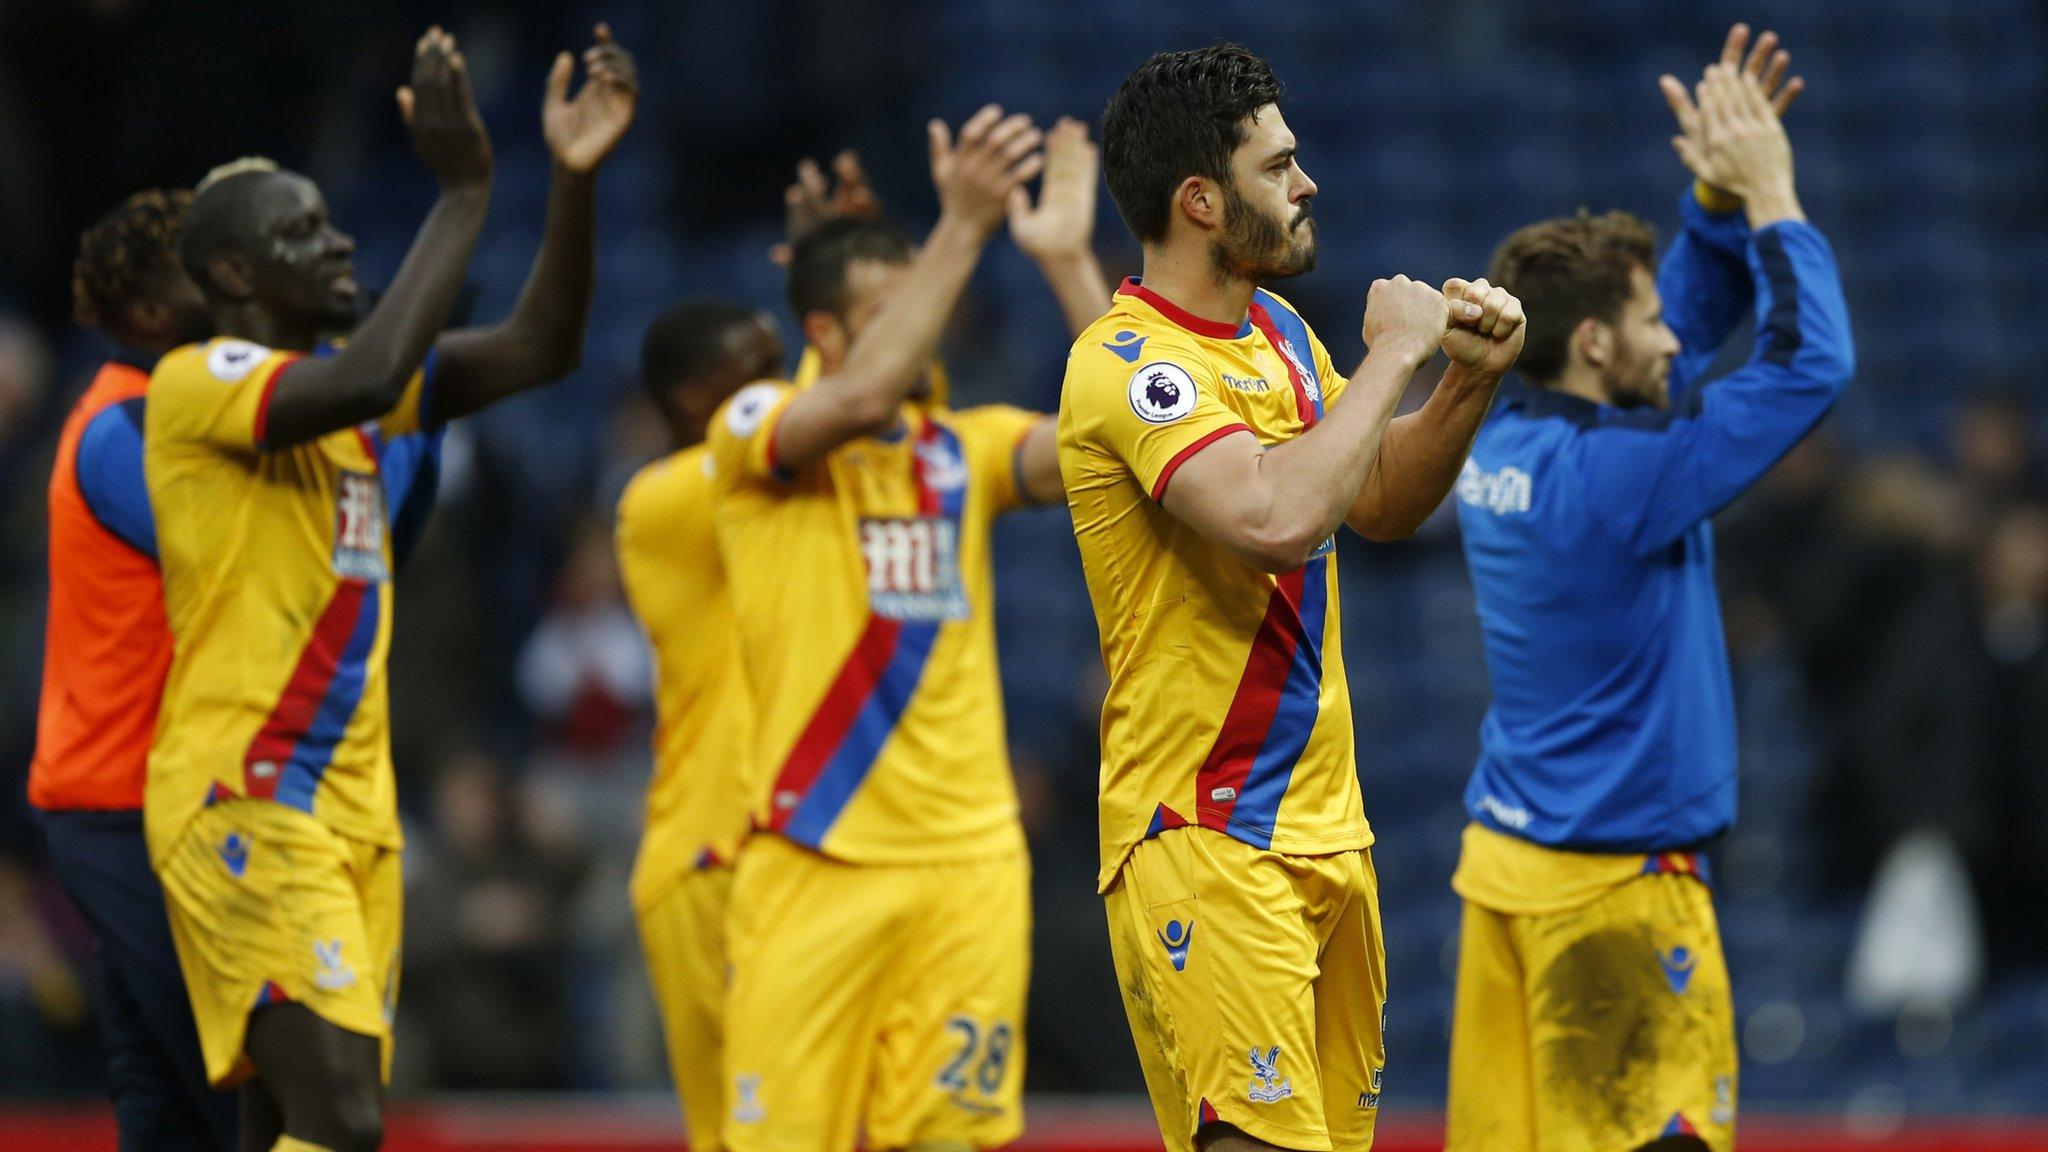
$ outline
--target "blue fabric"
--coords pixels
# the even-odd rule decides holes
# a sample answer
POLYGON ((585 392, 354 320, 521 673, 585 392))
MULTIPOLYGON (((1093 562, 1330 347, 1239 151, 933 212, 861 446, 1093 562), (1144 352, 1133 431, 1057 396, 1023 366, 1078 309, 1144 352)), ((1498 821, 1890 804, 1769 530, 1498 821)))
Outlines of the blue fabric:
POLYGON ((1741 285, 1726 277, 1725 251, 1688 221, 1687 237, 1663 262, 1667 319, 1690 343, 1673 369, 1674 404, 1669 411, 1623 410, 1533 388, 1511 397, 1481 430, 1456 492, 1465 553, 1476 591, 1494 697, 1481 728, 1481 756, 1464 798, 1473 818, 1495 829, 1547 845, 1609 851, 1655 851, 1695 845, 1727 829, 1736 812, 1733 696, 1715 582, 1711 516, 1753 484, 1823 416, 1846 385, 1855 367, 1847 311, 1833 254, 1820 232, 1799 221, 1775 224, 1749 239, 1741 285), (1747 363, 1711 385, 1693 386, 1701 346, 1717 347, 1731 325, 1753 304, 1757 345, 1747 363))
POLYGON ((144 398, 138 397, 105 407, 92 418, 81 435, 74 463, 76 481, 89 511, 108 531, 153 560, 157 559, 156 537, 143 466, 143 438, 144 398))
POLYGON ((236 1143, 236 1096, 208 1088, 197 1033, 173 946, 162 890, 148 860, 140 811, 48 811, 41 816, 49 853, 59 880, 88 925, 94 940, 94 996, 109 1063, 109 1076, 122 1152, 152 1150, 232 1152, 236 1143))

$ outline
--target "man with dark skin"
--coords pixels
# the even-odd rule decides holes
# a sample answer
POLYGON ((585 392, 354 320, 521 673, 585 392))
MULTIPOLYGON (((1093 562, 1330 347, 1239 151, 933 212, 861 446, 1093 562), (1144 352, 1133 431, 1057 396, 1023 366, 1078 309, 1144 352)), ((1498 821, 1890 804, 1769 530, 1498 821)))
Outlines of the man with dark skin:
POLYGON ((381 1144, 381 1073, 388 1075, 390 1011, 396 996, 401 887, 384 668, 389 642, 391 544, 379 481, 384 444, 566 374, 578 363, 593 282, 593 173, 632 121, 637 94, 633 63, 601 24, 584 62, 589 82, 571 98, 572 57, 563 52, 548 79, 542 126, 556 165, 543 244, 512 314, 497 325, 443 333, 489 203, 492 154, 454 38, 436 27, 421 38, 399 108, 441 192, 385 296, 338 349, 318 342, 354 314, 353 241, 331 224, 317 187, 266 162, 237 162, 202 182, 181 233, 183 263, 211 302, 218 339, 167 355, 150 386, 145 458, 164 575, 166 615, 177 643, 148 772, 144 821, 213 1082, 242 1084, 241 1148, 357 1152, 381 1144))

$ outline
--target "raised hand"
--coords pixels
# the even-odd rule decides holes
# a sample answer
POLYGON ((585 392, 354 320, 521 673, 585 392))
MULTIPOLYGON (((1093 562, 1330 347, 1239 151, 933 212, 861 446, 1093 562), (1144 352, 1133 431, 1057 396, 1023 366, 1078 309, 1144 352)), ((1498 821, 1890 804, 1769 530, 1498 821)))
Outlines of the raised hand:
POLYGON ((848 149, 833 158, 831 180, 814 160, 804 159, 798 163, 796 181, 785 189, 785 240, 770 248, 770 259, 778 265, 787 266, 796 240, 826 221, 843 218, 875 219, 883 216, 883 205, 870 184, 856 152, 848 149))
POLYGON ((1453 278, 1443 285, 1442 294, 1448 301, 1477 306, 1480 311, 1477 319, 1459 320, 1446 330, 1441 348, 1454 363, 1472 371, 1495 377, 1503 376, 1518 357, 1526 336, 1525 314, 1521 302, 1503 288, 1491 285, 1484 279, 1469 281, 1453 278))
POLYGON ((587 77, 582 88, 571 98, 569 90, 575 63, 569 51, 558 54, 547 80, 542 116, 544 138, 556 163, 570 172, 590 173, 607 157, 634 119, 638 95, 637 69, 630 53, 614 42, 608 24, 599 23, 594 30, 595 44, 581 54, 587 77))
MULTIPOLYGON (((1803 77, 1788 76, 1791 55, 1779 47, 1777 33, 1767 30, 1750 45, 1750 27, 1739 22, 1730 28, 1719 61, 1706 70, 1710 75, 1717 67, 1754 83, 1763 94, 1774 117, 1780 120, 1806 87, 1803 77)), ((1674 76, 1662 75, 1658 84, 1681 130, 1671 143, 1689 170, 1708 187, 1730 197, 1741 195, 1700 170, 1688 156, 1701 156, 1710 150, 1701 111, 1687 87, 1674 76)))
POLYGON ((1697 134, 1675 138, 1674 145, 1686 167, 1702 182, 1743 199, 1753 228, 1783 219, 1803 217, 1795 194, 1792 153, 1787 135, 1759 79, 1734 66, 1715 63, 1695 90, 1697 100, 1697 134))
POLYGON ((1003 223, 1011 191, 1039 174, 1046 160, 1039 148, 1044 135, 1023 113, 1006 116, 998 105, 990 104, 979 110, 960 127, 957 144, 945 122, 935 119, 928 124, 932 177, 939 196, 942 220, 951 217, 978 230, 984 238, 1003 223))
POLYGON ((1020 249, 1041 263, 1091 253, 1092 234, 1098 199, 1099 154, 1082 121, 1063 116, 1046 136, 1044 175, 1035 206, 1026 188, 1018 185, 1009 194, 1008 215, 1011 234, 1020 249))
MULTIPOLYGON (((1361 332, 1370 354, 1395 354, 1411 358, 1417 366, 1429 359, 1443 342, 1453 318, 1452 305, 1436 287, 1399 274, 1391 279, 1374 280, 1369 290, 1361 332)), ((1461 301, 1457 309, 1459 322, 1471 323, 1480 317, 1479 307, 1461 301)))
POLYGON ((452 35, 434 25, 418 40, 409 85, 397 89, 396 100, 413 139, 414 150, 444 188, 488 183, 492 173, 492 154, 488 134, 476 107, 464 60, 452 35))

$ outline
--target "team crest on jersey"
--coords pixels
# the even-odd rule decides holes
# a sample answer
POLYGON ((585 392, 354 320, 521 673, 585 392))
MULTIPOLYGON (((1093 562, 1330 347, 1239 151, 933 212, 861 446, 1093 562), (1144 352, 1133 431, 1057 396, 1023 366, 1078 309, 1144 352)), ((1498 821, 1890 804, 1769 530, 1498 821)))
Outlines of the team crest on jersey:
POLYGON ((1291 1080, 1279 1074, 1278 1065, 1281 1055, 1280 1045, 1272 1045, 1264 1054, 1255 1046, 1248 1050, 1255 1078, 1248 1091, 1248 1099, 1258 1103, 1272 1103, 1292 1096, 1291 1080))
POLYGON ((375 475, 344 470, 339 473, 336 494, 336 524, 332 568, 338 577, 375 583, 389 579, 384 556, 385 524, 382 485, 375 475))
POLYGON ((1301 381, 1310 400, 1319 403, 1323 399, 1318 377, 1306 367, 1295 351, 1289 339, 1281 338, 1276 345, 1276 349, 1293 371, 1297 379, 1301 381))
POLYGON ((1129 380, 1129 402, 1134 412, 1147 423, 1162 424, 1181 419, 1193 411, 1196 400, 1196 385, 1190 374, 1178 365, 1168 362, 1152 362, 1141 366, 1129 380))
POLYGON ((726 423, 732 434, 741 438, 749 437, 759 426, 781 396, 781 388, 775 384, 763 382, 741 389, 729 402, 726 412, 726 423))
POLYGON ((238 382, 246 377, 270 354, 269 349, 247 341, 235 340, 224 340, 214 344, 207 355, 208 370, 219 380, 230 383, 238 382))
POLYGON ((875 614, 895 620, 925 622, 966 619, 970 611, 958 567, 958 525, 947 517, 933 516, 889 518, 864 518, 860 524, 860 541, 868 575, 870 607, 875 614))
POLYGON ((940 492, 955 491, 965 486, 968 478, 964 461, 959 453, 943 439, 918 440, 913 449, 921 466, 925 484, 940 492))

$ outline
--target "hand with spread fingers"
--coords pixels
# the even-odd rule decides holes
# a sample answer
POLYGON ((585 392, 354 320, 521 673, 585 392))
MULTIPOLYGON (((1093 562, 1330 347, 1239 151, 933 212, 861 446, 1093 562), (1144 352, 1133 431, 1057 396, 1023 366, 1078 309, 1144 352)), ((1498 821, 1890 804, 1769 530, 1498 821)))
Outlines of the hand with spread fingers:
POLYGON ((586 76, 583 87, 572 96, 568 93, 576 62, 567 50, 558 55, 548 76, 543 108, 543 133, 554 160, 568 172, 590 173, 609 155, 634 119, 639 91, 636 65, 630 52, 614 42, 609 26, 600 22, 594 30, 595 43, 581 54, 586 76))
POLYGON ((786 267, 790 261, 793 244, 801 237, 827 221, 841 218, 878 219, 884 215, 883 205, 869 182, 857 153, 849 148, 833 158, 831 179, 814 160, 806 159, 799 162, 795 180, 784 192, 785 216, 785 239, 771 248, 770 257, 773 262, 786 267))
POLYGON ((1761 228, 1782 219, 1804 219, 1795 191, 1793 158, 1789 140, 1760 79, 1732 65, 1716 63, 1695 90, 1696 134, 1679 137, 1674 143, 1686 167, 1703 183, 1741 198, 1752 228, 1761 228))
MULTIPOLYGON (((1780 48, 1777 33, 1767 30, 1751 44, 1749 26, 1739 23, 1729 30, 1719 61, 1708 67, 1701 82, 1701 91, 1717 71, 1753 85, 1760 91, 1773 120, 1780 120, 1807 87, 1802 76, 1789 76, 1790 53, 1780 48)), ((1734 201, 1742 195, 1722 182, 1729 176, 1720 168, 1705 162, 1712 151, 1701 103, 1674 75, 1661 76, 1658 84, 1679 126, 1680 134, 1671 140, 1682 161, 1708 191, 1702 193, 1703 200, 1710 200, 1709 192, 1734 201)))
POLYGON ((492 153, 488 134, 476 105, 465 62, 452 35, 435 25, 418 40, 409 84, 396 90, 397 103, 410 132, 416 153, 444 188, 488 183, 492 174, 492 153))
POLYGON ((945 122, 933 119, 928 126, 932 176, 939 197, 942 221, 952 219, 970 227, 986 239, 1006 218, 1011 191, 1035 177, 1044 167, 1043 134, 1024 113, 1005 115, 1001 106, 990 104, 979 110, 960 127, 957 141, 945 122))
POLYGON ((1454 322, 1444 335, 1441 348, 1455 365, 1495 378, 1504 375, 1518 357, 1526 336, 1525 314, 1521 302, 1501 287, 1491 285, 1484 279, 1470 281, 1454 278, 1445 283, 1441 292, 1453 305, 1454 322), (1469 316, 1474 305, 1479 311, 1475 319, 1469 316), (1456 318, 1462 310, 1466 318, 1456 318), (1455 306, 1462 301, 1464 310, 1455 306))
POLYGON ((1040 262, 1080 256, 1091 252, 1100 166, 1099 152, 1081 121, 1063 116, 1046 136, 1044 175, 1035 205, 1027 189, 1020 186, 1011 191, 1008 208, 1011 235, 1020 249, 1040 262))

